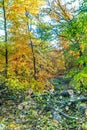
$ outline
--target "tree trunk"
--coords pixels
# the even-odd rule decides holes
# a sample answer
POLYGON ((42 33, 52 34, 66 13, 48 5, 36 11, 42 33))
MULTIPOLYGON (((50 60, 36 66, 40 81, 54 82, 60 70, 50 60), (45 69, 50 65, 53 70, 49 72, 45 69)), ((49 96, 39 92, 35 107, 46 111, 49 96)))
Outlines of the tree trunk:
MULTIPOLYGON (((33 60, 33 69, 34 73, 33 76, 35 80, 37 79, 36 74, 36 60, 34 50, 33 44, 30 36, 30 42, 32 54, 33 60)), ((27 22, 28 30, 28 32, 31 32, 31 24, 30 26, 29 22, 27 22)), ((27 18, 29 18, 29 14, 25 8, 25 14, 27 18)))
POLYGON ((37 79, 36 76, 36 61, 35 57, 34 52, 32 41, 31 42, 31 46, 33 59, 33 65, 34 69, 33 67, 34 71, 34 79, 36 80, 37 79))
POLYGON ((3 14, 4 20, 4 27, 5 35, 5 39, 4 40, 6 44, 5 53, 5 76, 7 79, 8 66, 8 54, 7 41, 7 29, 6 16, 6 12, 4 0, 3 1, 3 12, 4 16, 3 14))

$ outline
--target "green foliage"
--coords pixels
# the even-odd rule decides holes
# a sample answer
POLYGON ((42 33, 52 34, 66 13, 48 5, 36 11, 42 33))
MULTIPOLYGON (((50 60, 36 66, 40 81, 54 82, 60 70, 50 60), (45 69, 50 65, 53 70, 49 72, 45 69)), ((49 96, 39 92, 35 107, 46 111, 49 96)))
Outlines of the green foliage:
POLYGON ((29 86, 31 88, 35 91, 38 92, 39 90, 39 92, 43 91, 45 86, 44 85, 43 83, 34 79, 31 79, 29 86))
POLYGON ((87 130, 87 124, 85 123, 83 123, 82 126, 83 130, 87 130))
MULTIPOLYGON (((64 28, 63 26, 63 30, 60 34, 64 36, 64 40, 68 42, 68 47, 66 50, 64 47, 64 53, 66 66, 68 70, 67 77, 71 77, 72 79, 71 84, 76 88, 82 90, 80 91, 85 91, 87 88, 87 53, 86 55, 87 49, 87 26, 86 28, 87 22, 87 14, 85 10, 84 12, 80 12, 78 15, 78 17, 74 17, 73 19, 66 23, 65 24, 64 28)), ((86 4, 85 2, 84 4, 86 4)))
POLYGON ((27 85, 25 83, 21 82, 15 77, 14 78, 10 78, 8 79, 6 84, 10 90, 12 90, 14 93, 21 90, 27 90, 27 85))
POLYGON ((81 91, 83 91, 87 90, 87 73, 85 73, 82 71, 80 72, 77 74, 76 73, 73 79, 72 78, 71 85, 73 86, 77 89, 81 91))
POLYGON ((20 95, 20 91, 25 91, 25 92, 29 90, 31 88, 33 91, 38 92, 42 92, 44 88, 45 87, 43 83, 39 81, 34 80, 36 79, 31 79, 31 81, 29 82, 24 82, 23 80, 23 82, 18 79, 19 78, 14 76, 13 78, 8 78, 6 83, 6 87, 7 85, 9 89, 10 90, 15 94, 19 92, 20 95))

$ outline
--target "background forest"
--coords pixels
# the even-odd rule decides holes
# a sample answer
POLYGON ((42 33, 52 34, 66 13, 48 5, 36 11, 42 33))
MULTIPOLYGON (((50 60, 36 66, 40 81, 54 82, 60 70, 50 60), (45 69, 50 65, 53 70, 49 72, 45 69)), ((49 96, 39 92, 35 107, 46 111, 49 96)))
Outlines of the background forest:
MULTIPOLYGON (((30 116, 30 125, 33 120, 32 126, 24 127, 19 128, 19 121, 17 129, 15 127, 15 121, 16 117, 6 124, 10 120, 4 121, 4 117, 5 113, 9 111, 10 107, 9 107, 4 111, 1 110, 1 119, 0 130, 59 130, 67 130, 72 128, 74 130, 87 130, 87 121, 86 123, 87 115, 87 79, 87 0, 65 0, 67 1, 59 0, 0 0, 0 99, 0 104, 2 109, 15 101, 14 106, 19 110, 16 110, 16 116, 23 110, 25 106, 29 106, 31 103, 31 108, 27 108, 29 113, 26 115, 30 116), (58 120, 53 112, 53 111, 57 112, 65 118, 72 120, 69 123, 65 120, 61 123, 59 115, 58 116, 58 120), (68 114, 71 113, 72 117, 68 116, 60 111, 53 109, 59 107, 60 105, 62 110, 68 114), (78 111, 84 115, 81 121, 76 121, 74 120, 79 115, 78 111), (76 110, 74 114, 72 113, 68 102, 70 102, 70 105, 74 104, 72 109, 76 110), (37 114, 37 106, 39 110, 40 108, 40 103, 43 106, 39 111, 42 113, 37 114), (42 118, 43 113, 44 109, 47 117, 42 118), (27 103, 20 105, 25 99, 27 103), (79 103, 82 108, 77 108, 79 103), (53 108, 51 105, 57 106, 53 108), (48 124, 52 124, 52 126, 48 126, 48 124), (32 102, 28 103, 29 99, 32 102), (66 106, 64 103, 66 99, 66 106), (36 122, 40 117, 41 121, 39 120, 36 122), (75 95, 74 99, 71 98, 75 95), (28 96, 28 102, 26 97, 28 96), (80 103, 84 101, 84 104, 80 103), (34 105, 36 108, 33 109, 34 105), (46 121, 44 126, 44 121, 46 121), (67 122, 63 125, 63 124, 64 122, 67 122), (71 128, 71 123, 73 125, 71 128), (73 117, 76 114, 75 118, 73 117), (54 116, 50 116, 54 114, 54 116), (39 122, 40 124, 36 123, 39 122)), ((15 111, 12 106, 11 110, 15 111)))

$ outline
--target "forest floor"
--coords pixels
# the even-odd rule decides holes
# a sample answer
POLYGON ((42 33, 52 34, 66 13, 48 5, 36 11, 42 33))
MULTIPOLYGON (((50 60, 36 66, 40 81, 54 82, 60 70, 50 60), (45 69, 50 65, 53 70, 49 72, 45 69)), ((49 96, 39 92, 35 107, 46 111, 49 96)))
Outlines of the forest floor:
POLYGON ((1 96, 0 107, 0 130, 87 130, 87 93, 81 93, 78 91, 69 86, 67 79, 60 78, 50 79, 51 83, 55 86, 55 88, 50 90, 51 91, 46 91, 43 93, 32 93, 29 95, 28 93, 24 98, 22 94, 21 96, 17 98, 18 97, 14 98, 14 95, 6 93, 1 93, 0 98, 1 96))

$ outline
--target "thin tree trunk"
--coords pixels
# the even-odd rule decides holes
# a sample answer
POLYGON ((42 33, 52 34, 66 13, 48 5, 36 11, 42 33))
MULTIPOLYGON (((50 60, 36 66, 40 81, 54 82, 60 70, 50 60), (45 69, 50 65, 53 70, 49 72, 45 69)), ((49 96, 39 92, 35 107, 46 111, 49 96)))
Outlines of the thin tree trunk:
POLYGON ((34 51, 33 45, 31 40, 31 44, 30 42, 32 51, 33 61, 34 73, 34 79, 36 80, 37 79, 36 76, 36 61, 34 51))
MULTIPOLYGON (((34 73, 33 76, 35 80, 37 79, 36 74, 37 70, 36 72, 36 60, 34 50, 33 44, 30 36, 30 42, 32 54, 33 60, 33 69, 34 73)), ((31 32, 31 27, 27 21, 28 31, 29 32, 31 32)), ((25 9, 25 14, 28 19, 28 16, 29 18, 28 13, 25 9)))
POLYGON ((7 79, 8 66, 8 54, 7 41, 7 29, 6 16, 6 12, 4 0, 3 1, 3 12, 4 16, 3 14, 4 18, 4 27, 5 35, 5 39, 4 40, 6 44, 5 55, 5 75, 7 79))

